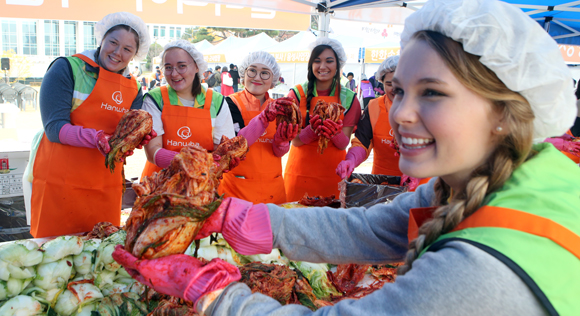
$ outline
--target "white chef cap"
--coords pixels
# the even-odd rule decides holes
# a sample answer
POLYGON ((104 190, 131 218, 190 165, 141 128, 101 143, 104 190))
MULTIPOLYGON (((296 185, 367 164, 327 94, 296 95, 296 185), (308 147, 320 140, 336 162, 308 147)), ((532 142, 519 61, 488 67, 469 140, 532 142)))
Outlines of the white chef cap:
POLYGON ((400 55, 395 55, 389 57, 382 62, 379 67, 376 73, 376 78, 380 81, 382 81, 383 76, 388 73, 393 72, 395 71, 399 61, 400 55))
POLYGON ((465 51, 481 57, 480 62, 492 70, 505 85, 513 91, 518 92, 529 102, 535 115, 534 126, 534 141, 539 142, 548 137, 563 135, 573 124, 577 112, 571 73, 564 62, 557 44, 542 27, 519 9, 505 2, 494 0, 430 0, 419 10, 410 15, 405 21, 405 25, 401 38, 401 46, 403 50, 415 32, 423 30, 430 30, 439 32, 462 44, 465 51))
POLYGON ((193 44, 186 40, 180 40, 182 39, 171 42, 164 46, 164 51, 160 54, 161 63, 163 63, 165 53, 172 48, 180 48, 184 50, 192 57, 196 64, 198 68, 198 74, 200 79, 203 78, 203 73, 207 70, 208 66, 207 62, 205 61, 202 53, 197 50, 193 44))
POLYGON ((245 70, 252 64, 261 64, 266 66, 271 70, 273 75, 272 88, 277 84, 280 77, 280 69, 274 57, 270 54, 264 51, 259 51, 250 53, 246 56, 238 67, 239 74, 243 84, 245 70))
POLYGON ((107 15, 95 25, 95 36, 97 41, 97 45, 100 46, 103 39, 108 30, 118 25, 127 25, 137 33, 139 38, 139 48, 134 59, 137 60, 141 60, 145 59, 150 45, 150 39, 146 25, 140 17, 128 12, 115 12, 107 15))
POLYGON ((316 40, 309 45, 310 51, 311 52, 318 46, 322 45, 326 45, 331 47, 337 55, 339 60, 340 66, 341 68, 345 66, 347 59, 347 57, 344 49, 341 43, 337 40, 325 37, 318 37, 316 40))

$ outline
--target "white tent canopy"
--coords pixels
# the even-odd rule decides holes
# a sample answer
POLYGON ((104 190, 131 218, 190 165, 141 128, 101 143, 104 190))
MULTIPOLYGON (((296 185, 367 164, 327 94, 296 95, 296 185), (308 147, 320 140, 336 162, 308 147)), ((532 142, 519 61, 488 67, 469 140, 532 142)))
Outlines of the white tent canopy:
POLYGON ((218 64, 239 64, 247 54, 254 51, 264 50, 277 44, 277 42, 266 34, 261 32, 260 34, 247 38, 229 37, 223 41, 216 45, 203 51, 202 52, 206 60, 210 65, 214 66, 218 64))
POLYGON ((210 42, 204 39, 204 40, 201 41, 194 44, 195 47, 198 51, 203 52, 208 49, 214 47, 210 42))

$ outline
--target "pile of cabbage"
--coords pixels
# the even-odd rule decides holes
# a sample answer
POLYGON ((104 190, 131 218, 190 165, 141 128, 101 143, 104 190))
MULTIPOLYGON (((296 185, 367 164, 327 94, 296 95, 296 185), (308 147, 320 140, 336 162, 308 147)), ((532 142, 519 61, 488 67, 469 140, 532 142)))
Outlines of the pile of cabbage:
POLYGON ((114 315, 118 307, 115 302, 126 300, 132 309, 144 310, 144 306, 140 305, 138 299, 146 288, 133 279, 112 257, 115 246, 124 244, 126 231, 120 230, 103 240, 97 239, 84 240, 77 236, 62 236, 47 242, 40 247, 33 241, 23 240, 0 246, 0 316, 23 315, 45 315, 74 316, 89 315, 94 311, 102 315, 114 315))

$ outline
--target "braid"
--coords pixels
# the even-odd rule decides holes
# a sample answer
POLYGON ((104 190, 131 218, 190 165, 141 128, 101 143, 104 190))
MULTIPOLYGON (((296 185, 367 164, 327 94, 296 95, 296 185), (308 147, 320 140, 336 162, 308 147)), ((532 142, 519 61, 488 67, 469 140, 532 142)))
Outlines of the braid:
POLYGON ((433 219, 423 224, 419 229, 419 236, 414 240, 410 242, 408 251, 405 257, 405 264, 399 268, 398 274, 403 275, 411 269, 414 262, 425 248, 437 240, 440 236, 448 233, 457 227, 463 220, 471 215, 484 205, 487 196, 491 193, 500 189, 510 177, 515 169, 533 154, 531 151, 534 115, 528 102, 521 95, 508 89, 493 72, 478 61, 478 57, 465 52, 460 44, 439 33, 431 31, 421 31, 414 34, 413 38, 423 40, 439 53, 455 76, 466 86, 491 101, 494 109, 502 118, 501 122, 507 130, 507 134, 498 136, 497 146, 487 160, 479 167, 474 170, 464 189, 460 192, 451 192, 451 187, 439 178, 434 186, 435 195, 433 205, 438 206, 433 215, 433 219))
POLYGON ((310 78, 310 73, 309 73, 307 93, 305 94, 307 95, 306 104, 307 111, 306 118, 304 125, 305 127, 309 125, 310 117, 310 110, 311 106, 310 102, 314 96, 314 83, 316 79, 315 77, 312 81, 310 78))

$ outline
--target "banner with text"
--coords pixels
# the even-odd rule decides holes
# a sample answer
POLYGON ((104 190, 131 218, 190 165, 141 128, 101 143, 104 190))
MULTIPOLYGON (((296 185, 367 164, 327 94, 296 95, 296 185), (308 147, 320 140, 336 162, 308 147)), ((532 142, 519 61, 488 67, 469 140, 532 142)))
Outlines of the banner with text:
POLYGON ((572 45, 561 45, 559 44, 560 51, 565 62, 567 63, 580 64, 580 46, 572 45))
POLYGON ((308 63, 308 60, 310 56, 310 52, 308 51, 292 51, 288 52, 270 52, 271 55, 275 57, 277 63, 308 63))
POLYGON ((189 25, 262 29, 297 30, 307 30, 310 25, 310 15, 285 12, 231 5, 226 5, 190 0, 101 0, 97 1, 75 0, 0 0, 0 11, 3 18, 20 18, 89 21, 100 21, 106 14, 122 11, 130 12, 142 18, 146 23, 161 24, 189 25))
POLYGON ((387 48, 366 48, 365 53, 365 63, 380 63, 386 59, 388 57, 400 54, 400 47, 389 47, 387 48))

